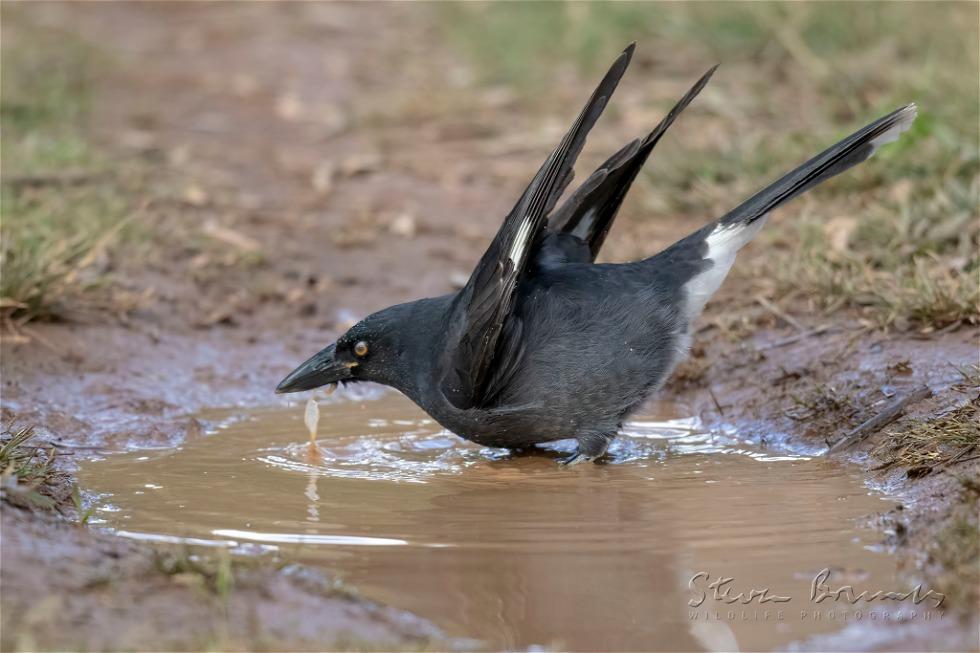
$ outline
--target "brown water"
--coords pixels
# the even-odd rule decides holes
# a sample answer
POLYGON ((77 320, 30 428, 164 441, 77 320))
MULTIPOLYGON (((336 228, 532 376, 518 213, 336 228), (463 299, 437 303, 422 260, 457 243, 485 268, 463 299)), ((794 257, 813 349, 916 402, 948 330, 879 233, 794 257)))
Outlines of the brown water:
POLYGON ((874 589, 897 589, 894 561, 869 547, 881 538, 861 527, 860 517, 889 507, 880 497, 870 496, 857 473, 821 459, 768 454, 742 444, 735 433, 703 433, 692 419, 680 419, 659 405, 627 426, 628 435, 614 442, 608 464, 558 467, 553 452, 515 458, 465 442, 445 432, 402 397, 386 393, 379 399, 332 398, 321 402, 320 461, 309 460, 302 401, 287 409, 225 411, 203 417, 221 421, 212 434, 191 440, 178 449, 118 454, 83 465, 81 481, 100 506, 98 520, 124 535, 148 539, 189 538, 198 543, 254 549, 257 544, 279 549, 285 558, 324 565, 366 595, 432 619, 451 635, 481 639, 493 648, 525 648, 536 645, 583 650, 703 650, 715 648, 771 649, 845 626, 845 622, 800 616, 816 607, 809 602, 810 579, 822 568, 834 569, 833 582, 874 589), (732 576, 732 594, 766 587, 791 601, 729 605, 710 596, 698 609, 688 605, 712 579, 732 576), (711 576, 689 589, 690 577, 703 570, 711 576))

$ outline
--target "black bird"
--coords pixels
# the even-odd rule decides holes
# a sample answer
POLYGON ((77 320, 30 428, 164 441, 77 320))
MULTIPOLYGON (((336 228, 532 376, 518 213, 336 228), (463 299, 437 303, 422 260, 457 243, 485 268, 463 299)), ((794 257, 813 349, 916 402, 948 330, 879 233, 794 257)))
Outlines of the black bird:
POLYGON ((647 137, 633 141, 604 162, 559 208, 553 208, 572 178, 572 168, 589 132, 610 98, 634 53, 632 43, 615 61, 572 126, 532 180, 477 265, 464 288, 455 293, 392 306, 367 317, 291 373, 278 385, 277 392, 296 392, 338 382, 373 381, 399 389, 448 430, 482 445, 518 449, 545 442, 575 437, 579 446, 563 463, 590 461, 602 455, 626 418, 662 386, 689 348, 694 321, 727 275, 739 250, 761 230, 769 211, 871 156, 882 144, 895 140, 914 120, 917 108, 912 103, 879 119, 793 170, 721 217, 648 259, 622 264, 598 264, 594 262, 625 195, 659 139, 710 78, 715 69, 708 70, 647 137))

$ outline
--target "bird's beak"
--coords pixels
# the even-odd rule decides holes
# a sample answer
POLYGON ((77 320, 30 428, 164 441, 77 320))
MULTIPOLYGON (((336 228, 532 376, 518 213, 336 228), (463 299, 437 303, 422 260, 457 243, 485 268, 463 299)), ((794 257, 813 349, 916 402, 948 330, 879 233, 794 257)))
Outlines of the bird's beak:
POLYGON ((335 345, 332 344, 311 357, 282 380, 276 389, 276 394, 295 392, 317 388, 322 386, 351 378, 351 367, 355 364, 337 361, 335 357, 335 345))

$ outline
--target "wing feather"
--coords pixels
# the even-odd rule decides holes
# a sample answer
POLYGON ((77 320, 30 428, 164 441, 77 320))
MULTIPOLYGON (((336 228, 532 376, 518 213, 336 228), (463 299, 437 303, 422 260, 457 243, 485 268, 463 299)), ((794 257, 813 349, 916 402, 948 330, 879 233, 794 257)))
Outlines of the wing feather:
POLYGON ((560 233, 570 233, 585 241, 589 246, 592 262, 596 258, 627 192, 652 151, 672 123, 700 92, 717 69, 717 65, 706 72, 677 103, 663 120, 642 140, 634 140, 612 156, 593 173, 549 219, 548 229, 560 233))
POLYGON ((514 306, 514 296, 521 276, 528 270, 534 249, 543 232, 546 217, 571 178, 572 167, 583 146, 588 133, 602 112, 628 65, 635 46, 631 43, 615 61, 596 89, 570 129, 536 174, 518 202, 506 219, 459 295, 453 325, 458 331, 455 346, 448 353, 449 358, 442 384, 443 393, 456 408, 465 409, 480 405, 485 399, 488 382, 493 376, 498 343, 502 329, 514 306))

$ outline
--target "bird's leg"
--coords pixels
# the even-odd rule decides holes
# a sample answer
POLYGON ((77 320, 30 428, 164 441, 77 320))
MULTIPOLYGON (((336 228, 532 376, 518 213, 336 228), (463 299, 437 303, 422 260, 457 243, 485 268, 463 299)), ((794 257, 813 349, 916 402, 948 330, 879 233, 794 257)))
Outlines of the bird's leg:
POLYGON ((559 461, 560 464, 568 466, 593 461, 599 458, 605 453, 608 446, 615 434, 591 432, 577 436, 578 446, 576 451, 571 455, 559 461))

